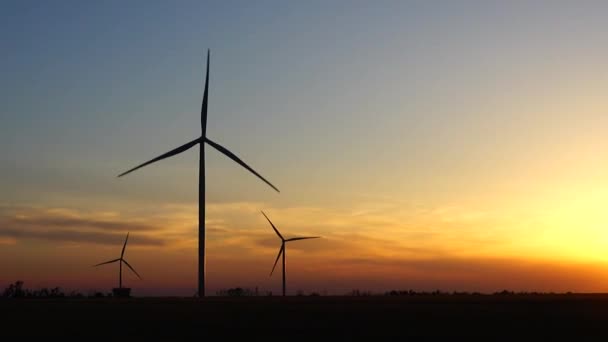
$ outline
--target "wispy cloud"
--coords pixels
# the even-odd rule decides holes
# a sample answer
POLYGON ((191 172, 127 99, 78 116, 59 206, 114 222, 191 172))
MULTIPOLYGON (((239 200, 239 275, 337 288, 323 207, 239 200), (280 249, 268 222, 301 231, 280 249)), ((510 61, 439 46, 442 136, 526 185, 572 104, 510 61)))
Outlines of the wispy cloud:
MULTIPOLYGON (((263 208, 285 237, 306 236, 322 236, 320 240, 292 243, 289 249, 328 256, 339 259, 344 255, 372 257, 377 256, 398 256, 412 258, 447 256, 492 256, 508 250, 510 241, 507 237, 515 235, 518 223, 495 212, 453 205, 426 208, 408 203, 384 199, 378 202, 362 202, 347 208, 323 208, 308 206, 275 207, 266 203, 250 202, 213 203, 207 205, 206 223, 210 248, 229 250, 240 248, 254 252, 273 251, 280 242, 260 212, 263 208), (505 227, 509 228, 509 235, 505 236, 505 227)), ((163 246, 178 248, 196 248, 197 232, 197 205, 167 204, 152 209, 124 209, 112 211, 88 211, 63 208, 15 207, 0 204, 0 237, 11 243, 24 239, 43 239, 56 241, 85 242, 103 244, 112 243, 129 231, 138 234, 140 245, 163 246)))
POLYGON ((136 236, 132 241, 133 245, 148 246, 161 246, 167 244, 168 240, 159 235, 164 229, 159 225, 139 219, 128 218, 112 212, 81 212, 69 209, 61 208, 12 207, 4 206, 0 208, 0 241, 7 241, 14 244, 23 239, 34 239, 61 242, 70 242, 104 244, 114 244, 119 243, 127 232, 137 232, 136 236))
MULTIPOLYGON (((85 243, 106 244, 111 245, 120 244, 124 239, 125 235, 117 233, 94 232, 58 229, 51 229, 39 230, 8 228, 0 228, 0 233, 4 239, 11 239, 18 240, 23 238, 65 242, 78 242, 85 243)), ((147 246, 161 246, 166 244, 166 241, 160 238, 143 235, 138 235, 129 240, 132 245, 147 246)))
MULTIPOLYGON (((292 279, 302 284, 340 288, 355 286, 383 289, 396 288, 484 290, 505 287, 512 289, 595 289, 608 282, 597 271, 602 265, 565 266, 549 256, 543 260, 544 255, 508 254, 503 247, 509 240, 499 239, 502 228, 515 226, 514 222, 494 212, 449 206, 426 209, 399 204, 383 203, 374 206, 370 203, 350 208, 276 207, 262 203, 211 203, 207 212, 208 252, 211 270, 221 276, 221 282, 227 286, 236 281, 256 279, 262 274, 266 277, 281 243, 258 209, 263 208, 285 237, 322 236, 318 240, 292 242, 289 246, 290 269, 294 270, 292 279), (601 285, 581 287, 583 283, 561 275, 572 273, 601 285)), ((153 212, 136 209, 117 211, 90 211, 69 209, 0 205, 0 244, 10 247, 0 250, 28 254, 29 246, 19 250, 21 242, 28 240, 48 241, 53 247, 65 245, 80 249, 81 255, 96 250, 87 244, 119 246, 128 230, 133 233, 130 241, 136 249, 132 254, 146 260, 139 264, 161 284, 166 277, 158 270, 157 263, 176 264, 175 272, 190 276, 196 261, 197 237, 197 206, 169 204, 155 207, 153 212)))
POLYGON ((8 223, 14 225, 20 226, 37 227, 60 228, 69 229, 74 228, 78 229, 87 228, 113 232, 114 231, 125 231, 126 228, 130 231, 149 231, 158 230, 158 227, 152 225, 130 221, 125 221, 101 220, 93 218, 73 217, 64 217, 56 215, 46 217, 40 216, 36 217, 26 216, 20 216, 12 217, 8 223))
POLYGON ((15 238, 9 237, 0 236, 0 245, 13 245, 17 242, 15 238))

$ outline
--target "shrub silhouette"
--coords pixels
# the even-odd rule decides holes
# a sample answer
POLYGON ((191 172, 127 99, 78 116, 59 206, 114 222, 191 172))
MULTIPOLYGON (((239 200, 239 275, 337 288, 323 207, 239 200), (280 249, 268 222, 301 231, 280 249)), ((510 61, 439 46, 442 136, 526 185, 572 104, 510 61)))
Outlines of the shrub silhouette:
POLYGON ((224 289, 217 291, 217 295, 222 296, 236 297, 251 296, 255 296, 257 291, 253 291, 249 289, 244 289, 240 287, 225 289, 224 289))
MULTIPOLYGON (((19 280, 5 288, 2 293, 2 297, 7 298, 61 298, 66 297, 65 293, 59 287, 49 288, 43 288, 36 290, 31 290, 24 287, 24 282, 19 280)), ((83 295, 73 290, 69 295, 71 297, 81 297, 83 295)))
POLYGON ((11 284, 6 288, 5 288, 2 295, 3 297, 12 298, 18 298, 25 297, 26 293, 23 289, 23 281, 17 281, 13 284, 11 284))

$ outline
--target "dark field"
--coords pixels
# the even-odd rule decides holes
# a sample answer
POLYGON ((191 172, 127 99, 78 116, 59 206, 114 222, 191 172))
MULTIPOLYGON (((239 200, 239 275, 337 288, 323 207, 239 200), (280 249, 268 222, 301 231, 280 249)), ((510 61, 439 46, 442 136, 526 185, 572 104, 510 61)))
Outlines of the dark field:
POLYGON ((573 295, 488 295, 375 297, 245 297, 237 298, 213 297, 202 300, 170 298, 102 299, 22 299, 0 300, 1 328, 3 337, 56 336, 80 337, 84 340, 105 337, 115 340, 132 336, 136 339, 178 340, 193 336, 243 337, 256 340, 283 336, 287 339, 300 339, 304 337, 320 341, 334 336, 343 340, 366 337, 377 339, 387 339, 391 337, 441 338, 450 337, 477 337, 486 340, 546 340, 569 337, 578 340, 608 341, 608 295, 573 295))

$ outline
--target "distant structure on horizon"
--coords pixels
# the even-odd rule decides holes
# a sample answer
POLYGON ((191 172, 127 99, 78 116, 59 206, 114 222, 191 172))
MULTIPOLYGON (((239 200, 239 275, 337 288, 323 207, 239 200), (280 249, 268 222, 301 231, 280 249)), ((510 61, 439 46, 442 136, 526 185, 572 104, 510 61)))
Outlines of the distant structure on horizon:
POLYGON ((270 276, 272 275, 279 259, 282 255, 282 295, 286 297, 286 243, 288 242, 300 240, 321 238, 319 236, 309 237, 298 237, 289 239, 285 239, 264 212, 261 212, 268 221, 277 235, 282 241, 280 249, 272 269, 270 276))
POLYGON ((205 231, 205 150, 202 143, 207 143, 252 173, 279 193, 278 189, 229 150, 222 146, 210 140, 206 135, 208 97, 209 67, 210 52, 208 49, 207 58, 205 84, 201 112, 201 136, 181 146, 129 170, 119 175, 118 178, 147 165, 173 156, 183 152, 198 144, 201 144, 199 158, 199 215, 198 219, 199 231, 199 247, 198 274, 198 294, 200 298, 205 296, 205 231))
POLYGON ((139 279, 143 279, 141 277, 129 263, 124 259, 124 255, 129 236, 128 232, 121 252, 120 258, 119 258, 93 265, 95 267, 116 262, 119 262, 119 287, 113 289, 113 295, 116 297, 129 297, 131 288, 122 288, 122 265, 124 263, 139 279))

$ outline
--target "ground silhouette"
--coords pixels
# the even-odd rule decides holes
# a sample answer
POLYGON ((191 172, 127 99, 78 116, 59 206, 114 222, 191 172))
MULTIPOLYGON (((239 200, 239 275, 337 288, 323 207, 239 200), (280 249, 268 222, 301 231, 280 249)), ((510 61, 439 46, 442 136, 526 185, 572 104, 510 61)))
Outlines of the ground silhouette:
POLYGON ((359 296, 297 296, 289 297, 245 296, 194 298, 92 298, 0 299, 3 327, 3 336, 28 337, 61 337, 102 338, 131 337, 167 340, 207 337, 269 339, 290 336, 297 339, 334 339, 347 340, 366 338, 375 340, 392 338, 437 339, 455 338, 459 339, 508 340, 546 340, 570 338, 577 340, 604 340, 608 335, 608 294, 500 294, 496 295, 446 294, 430 294, 359 296))

